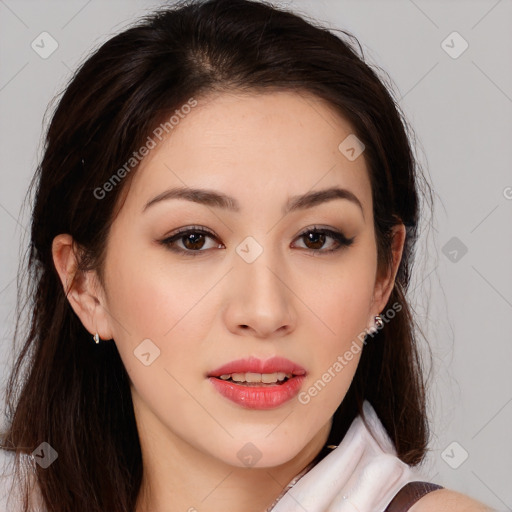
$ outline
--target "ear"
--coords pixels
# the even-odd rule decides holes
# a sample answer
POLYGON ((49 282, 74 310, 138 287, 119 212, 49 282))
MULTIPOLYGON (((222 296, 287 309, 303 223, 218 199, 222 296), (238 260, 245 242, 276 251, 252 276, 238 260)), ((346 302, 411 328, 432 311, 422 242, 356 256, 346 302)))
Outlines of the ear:
POLYGON ((76 253, 76 245, 70 234, 60 234, 54 238, 52 245, 52 253, 54 264, 63 285, 68 301, 86 329, 93 335, 97 332, 101 339, 113 339, 110 319, 106 306, 106 301, 104 291, 94 271, 78 272, 78 257, 76 253))
POLYGON ((379 314, 385 306, 393 289, 395 283, 395 279, 402 256, 406 235, 406 230, 403 223, 399 223, 392 228, 392 267, 385 276, 377 275, 372 303, 373 315, 379 314))

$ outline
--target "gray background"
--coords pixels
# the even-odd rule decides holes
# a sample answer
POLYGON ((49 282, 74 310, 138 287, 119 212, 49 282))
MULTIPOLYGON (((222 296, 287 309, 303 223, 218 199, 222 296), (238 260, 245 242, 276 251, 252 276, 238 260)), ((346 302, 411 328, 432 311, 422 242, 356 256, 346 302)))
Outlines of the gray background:
MULTIPOLYGON (((434 354, 430 396, 433 437, 424 471, 434 481, 471 495, 500 510, 512 510, 512 380, 511 376, 512 260, 512 139, 512 4, 511 0, 435 1, 418 0, 345 1, 294 0, 280 3, 335 27, 353 32, 363 44, 369 61, 387 71, 396 85, 396 94, 419 139, 418 156, 427 171, 436 194, 433 227, 428 228, 428 210, 418 250, 415 281, 411 287, 417 316, 434 354), (464 39, 469 45, 465 52, 453 59, 463 49, 464 39), (448 35, 455 31, 463 38, 448 35)), ((22 245, 26 239, 28 212, 20 208, 31 176, 40 157, 43 122, 48 102, 63 88, 76 66, 90 51, 161 1, 46 1, 0 0, 0 262, 0 296, 1 376, 4 382, 12 356, 10 352, 13 329, 17 268, 22 245), (50 57, 42 59, 30 45, 44 30, 60 45, 50 57)))

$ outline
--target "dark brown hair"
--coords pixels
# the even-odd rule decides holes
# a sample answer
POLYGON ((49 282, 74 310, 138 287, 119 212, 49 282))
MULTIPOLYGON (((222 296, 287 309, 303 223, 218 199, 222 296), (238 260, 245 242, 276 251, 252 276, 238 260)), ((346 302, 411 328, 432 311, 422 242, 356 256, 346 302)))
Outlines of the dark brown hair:
POLYGON ((410 465, 420 463, 425 453, 428 434, 424 384, 412 314, 406 298, 415 243, 418 235, 420 174, 410 143, 409 129, 395 100, 372 66, 367 65, 356 39, 346 32, 335 32, 288 11, 267 4, 245 0, 212 0, 204 2, 185 2, 161 9, 109 40, 93 53, 73 76, 57 106, 48 127, 43 157, 31 186, 35 192, 27 266, 28 298, 25 308, 18 305, 18 335, 23 309, 30 311, 29 327, 8 383, 6 409, 9 428, 3 433, 2 448, 15 451, 19 461, 46 440, 58 453, 58 460, 46 469, 32 465, 48 512, 133 512, 141 484, 142 458, 127 375, 114 342, 94 344, 67 299, 52 260, 52 241, 57 234, 70 233, 82 252, 79 270, 96 269, 100 276, 109 229, 133 172, 100 200, 94 193, 143 145, 151 131, 191 97, 198 98, 213 92, 278 90, 310 93, 322 99, 349 122, 364 145, 372 191, 379 272, 385 272, 391 264, 391 228, 400 220, 407 228, 406 244, 387 308, 398 302, 403 309, 365 345, 352 385, 335 414, 328 444, 338 444, 355 416, 362 413, 363 400, 370 401, 394 443, 399 457, 410 465))

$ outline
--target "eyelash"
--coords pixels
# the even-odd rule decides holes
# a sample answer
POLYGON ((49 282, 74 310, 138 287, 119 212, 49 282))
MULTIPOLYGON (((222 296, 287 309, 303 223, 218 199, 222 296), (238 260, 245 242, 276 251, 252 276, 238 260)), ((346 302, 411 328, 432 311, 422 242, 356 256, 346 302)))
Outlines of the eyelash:
MULTIPOLYGON (((200 254, 209 251, 200 249, 195 251, 191 250, 183 249, 173 246, 176 241, 183 238, 186 234, 202 234, 217 239, 216 235, 211 231, 199 226, 191 226, 180 229, 170 236, 158 241, 168 249, 176 253, 194 257, 200 254)), ((298 235, 297 238, 303 237, 309 233, 323 234, 335 240, 339 245, 333 249, 323 250, 310 249, 306 248, 302 250, 312 253, 315 257, 326 253, 332 253, 349 246, 353 244, 355 237, 347 238, 340 232, 334 231, 330 229, 313 226, 312 228, 308 228, 298 235)))

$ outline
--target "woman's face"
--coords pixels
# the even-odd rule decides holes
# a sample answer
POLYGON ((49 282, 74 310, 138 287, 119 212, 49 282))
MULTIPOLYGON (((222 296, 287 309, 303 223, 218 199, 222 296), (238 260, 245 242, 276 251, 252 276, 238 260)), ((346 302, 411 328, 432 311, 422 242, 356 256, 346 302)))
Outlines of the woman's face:
POLYGON ((198 100, 198 105, 182 118, 165 141, 150 151, 133 177, 126 200, 111 228, 104 271, 105 284, 102 302, 108 314, 110 331, 101 337, 113 337, 130 378, 138 426, 142 437, 190 447, 234 466, 268 467, 285 463, 316 440, 326 441, 332 416, 348 390, 361 354, 353 348, 351 361, 343 355, 356 345, 361 346, 360 334, 373 324, 373 317, 386 305, 377 278, 377 257, 372 211, 372 196, 364 155, 354 159, 351 150, 337 148, 352 132, 351 126, 315 97, 283 92, 262 94, 224 94, 198 100), (214 371, 234 361, 251 359, 250 363, 214 371), (293 375, 285 384, 276 384, 280 371, 293 375), (334 188, 348 191, 320 196, 313 195, 334 188), (232 378, 259 381, 251 384, 235 383, 232 378), (336 239, 337 234, 351 241, 348 245, 336 239), (278 360, 265 365, 271 358, 285 358, 289 363, 278 360))

